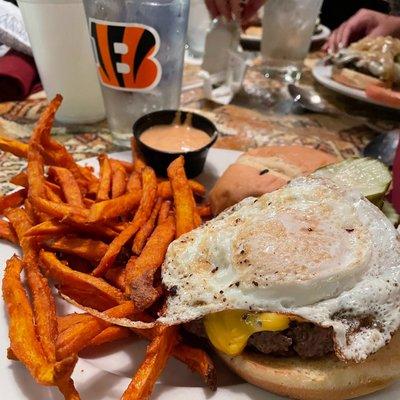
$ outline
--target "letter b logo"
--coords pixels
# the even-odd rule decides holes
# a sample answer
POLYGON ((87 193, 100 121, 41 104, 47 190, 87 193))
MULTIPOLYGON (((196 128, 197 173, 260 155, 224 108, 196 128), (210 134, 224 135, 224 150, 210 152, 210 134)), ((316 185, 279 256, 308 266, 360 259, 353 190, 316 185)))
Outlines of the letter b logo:
POLYGON ((160 39, 156 30, 150 27, 139 24, 117 23, 90 19, 89 21, 91 38, 93 43, 98 72, 102 84, 115 89, 127 91, 146 91, 156 87, 161 78, 161 65, 155 57, 159 49, 160 43, 160 39))

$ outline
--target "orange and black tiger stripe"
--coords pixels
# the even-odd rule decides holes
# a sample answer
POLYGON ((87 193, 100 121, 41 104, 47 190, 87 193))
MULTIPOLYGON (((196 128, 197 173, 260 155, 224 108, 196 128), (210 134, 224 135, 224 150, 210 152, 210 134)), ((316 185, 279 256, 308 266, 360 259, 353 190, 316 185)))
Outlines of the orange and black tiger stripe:
POLYGON ((114 25, 105 22, 91 21, 90 26, 91 35, 94 41, 97 58, 99 76, 103 84, 124 90, 134 90, 147 89, 155 86, 159 79, 161 72, 161 68, 158 62, 153 58, 158 49, 159 40, 156 36, 156 32, 150 29, 140 25, 130 25, 126 26, 114 25))

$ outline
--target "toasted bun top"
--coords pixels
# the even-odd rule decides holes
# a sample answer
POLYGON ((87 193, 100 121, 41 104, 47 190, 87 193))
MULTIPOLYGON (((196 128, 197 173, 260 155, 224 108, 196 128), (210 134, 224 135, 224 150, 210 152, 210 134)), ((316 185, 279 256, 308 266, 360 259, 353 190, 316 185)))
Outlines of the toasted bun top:
POLYGON ((228 168, 217 182, 210 193, 210 200, 215 216, 225 209, 237 203, 247 197, 254 196, 261 196, 262 194, 271 192, 284 186, 287 182, 296 177, 309 174, 319 168, 337 161, 336 157, 321 151, 306 147, 298 146, 269 146, 250 150, 239 157, 237 161, 228 168))

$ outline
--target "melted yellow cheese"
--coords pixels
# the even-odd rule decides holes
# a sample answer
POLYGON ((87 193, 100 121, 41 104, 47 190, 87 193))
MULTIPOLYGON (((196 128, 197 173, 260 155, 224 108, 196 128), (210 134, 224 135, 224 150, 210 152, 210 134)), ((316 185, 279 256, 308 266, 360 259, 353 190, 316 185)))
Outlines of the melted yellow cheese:
POLYGON ((207 315, 204 319, 205 329, 209 339, 215 348, 228 355, 235 356, 241 353, 246 346, 250 336, 257 332, 268 331, 281 331, 288 328, 291 320, 295 320, 297 317, 290 317, 282 314, 272 313, 255 313, 239 310, 231 310, 207 315))

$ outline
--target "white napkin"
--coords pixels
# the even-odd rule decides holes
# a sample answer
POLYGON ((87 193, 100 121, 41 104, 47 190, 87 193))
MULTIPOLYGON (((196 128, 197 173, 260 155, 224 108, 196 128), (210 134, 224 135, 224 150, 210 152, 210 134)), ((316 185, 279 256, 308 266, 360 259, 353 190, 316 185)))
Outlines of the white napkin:
POLYGON ((0 44, 5 45, 0 47, 0 52, 4 53, 8 47, 29 55, 32 55, 31 47, 27 33, 25 29, 21 13, 18 7, 11 3, 3 0, 0 0, 0 44))

